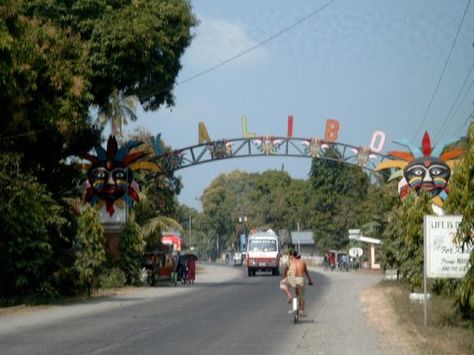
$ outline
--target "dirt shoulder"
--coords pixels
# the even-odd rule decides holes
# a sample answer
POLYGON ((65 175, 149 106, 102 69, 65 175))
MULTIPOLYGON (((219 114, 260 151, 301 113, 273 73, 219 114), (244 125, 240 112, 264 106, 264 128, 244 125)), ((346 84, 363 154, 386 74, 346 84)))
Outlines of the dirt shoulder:
POLYGON ((452 300, 447 300, 441 297, 433 297, 428 306, 428 326, 424 326, 423 317, 423 305, 410 303, 408 299, 408 292, 399 285, 392 283, 383 282, 361 292, 359 299, 363 305, 364 312, 368 320, 369 325, 379 331, 394 350, 393 354, 474 354, 474 328, 456 318, 452 305, 452 300))
POLYGON ((394 354, 416 354, 420 353, 417 348, 419 341, 415 331, 401 325, 396 312, 390 300, 392 292, 398 292, 397 288, 384 288, 375 286, 362 291, 359 298, 363 306, 363 310, 368 320, 369 325, 373 328, 377 329, 383 336, 388 343, 390 348, 394 349, 394 354))

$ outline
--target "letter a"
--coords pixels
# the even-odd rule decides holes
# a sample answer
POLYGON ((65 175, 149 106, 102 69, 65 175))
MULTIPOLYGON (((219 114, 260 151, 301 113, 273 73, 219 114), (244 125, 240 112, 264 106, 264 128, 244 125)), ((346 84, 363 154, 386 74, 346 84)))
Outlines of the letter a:
POLYGON ((248 132, 247 127, 247 118, 244 114, 241 119, 242 125, 242 137, 245 138, 252 138, 256 136, 256 134, 251 132, 248 132))
POLYGON ((211 140, 205 125, 203 122, 199 122, 198 131, 198 140, 199 144, 207 143, 211 142, 211 140))
POLYGON ((334 119, 328 119, 326 123, 325 132, 325 140, 328 141, 333 142, 337 141, 340 125, 338 121, 334 119))

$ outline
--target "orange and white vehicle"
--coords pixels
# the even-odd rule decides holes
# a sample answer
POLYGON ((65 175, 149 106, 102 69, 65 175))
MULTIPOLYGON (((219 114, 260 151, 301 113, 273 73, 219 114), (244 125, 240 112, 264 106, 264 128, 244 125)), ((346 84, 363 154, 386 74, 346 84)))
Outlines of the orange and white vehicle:
POLYGON ((265 232, 257 232, 249 236, 247 243, 246 264, 248 272, 248 276, 255 276, 256 271, 271 271, 273 275, 280 275, 280 246, 278 236, 272 231, 270 230, 265 232))

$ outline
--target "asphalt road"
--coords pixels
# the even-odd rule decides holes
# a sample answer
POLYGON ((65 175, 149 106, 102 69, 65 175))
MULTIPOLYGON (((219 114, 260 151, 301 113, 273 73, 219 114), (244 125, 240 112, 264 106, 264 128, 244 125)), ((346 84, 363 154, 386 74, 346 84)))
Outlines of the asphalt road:
POLYGON ((2 355, 27 354, 226 354, 385 354, 390 352, 377 332, 367 326, 358 297, 361 290, 377 282, 381 278, 375 275, 355 273, 311 271, 316 286, 307 287, 307 301, 308 318, 298 325, 293 323, 285 295, 278 289, 279 277, 263 273, 249 278, 241 268, 223 265, 203 265, 194 285, 163 286, 144 289, 118 296, 101 298, 78 304, 50 307, 37 311, 0 317, 0 351, 2 355))

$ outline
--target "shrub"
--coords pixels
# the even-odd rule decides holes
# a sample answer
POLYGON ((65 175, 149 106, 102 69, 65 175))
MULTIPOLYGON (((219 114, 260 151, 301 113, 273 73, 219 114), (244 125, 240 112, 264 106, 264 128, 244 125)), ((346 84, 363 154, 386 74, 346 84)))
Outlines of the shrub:
POLYGON ((103 228, 100 222, 98 213, 93 207, 89 206, 85 208, 79 219, 79 223, 78 234, 75 241, 75 251, 76 259, 74 265, 79 277, 80 284, 90 297, 92 290, 99 288, 99 277, 103 269, 103 266, 106 260, 105 243, 103 228))
POLYGON ((132 217, 125 226, 120 241, 120 249, 121 253, 120 266, 125 273, 127 284, 137 284, 140 280, 140 273, 143 256, 145 245, 144 239, 139 226, 132 217))
POLYGON ((126 282, 126 280, 125 273, 119 268, 111 268, 113 269, 107 270, 101 274, 100 279, 100 287, 105 289, 110 288, 119 288, 124 286, 126 282))

